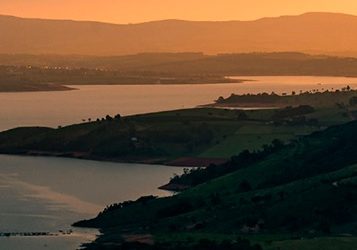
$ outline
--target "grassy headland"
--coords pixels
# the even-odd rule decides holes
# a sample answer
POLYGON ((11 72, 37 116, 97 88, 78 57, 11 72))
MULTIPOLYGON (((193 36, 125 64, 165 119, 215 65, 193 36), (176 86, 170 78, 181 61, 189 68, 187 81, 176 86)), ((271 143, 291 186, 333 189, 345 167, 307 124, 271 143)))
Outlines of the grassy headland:
POLYGON ((260 249, 319 249, 325 245, 334 250, 353 250, 357 243, 356 217, 357 211, 356 167, 357 161, 356 149, 357 135, 357 121, 343 125, 335 126, 302 138, 287 145, 281 145, 270 152, 261 160, 240 166, 240 161, 231 163, 236 166, 235 171, 218 177, 172 197, 165 198, 143 197, 136 201, 117 204, 108 207, 94 219, 78 222, 75 226, 93 227, 100 228, 103 234, 94 242, 88 245, 88 249, 260 249), (250 239, 243 248, 241 238, 250 239), (142 243, 133 247, 133 237, 138 239, 135 244, 142 243), (228 248, 222 248, 221 244, 227 244, 228 248), (209 238, 211 244, 206 244, 209 238))
MULTIPOLYGON (((234 110, 210 108, 197 108, 123 117, 119 116, 100 118, 80 124, 56 128, 18 128, 0 133, 0 152, 12 154, 47 155, 75 157, 89 159, 151 163, 160 163, 173 165, 194 166, 207 166, 211 163, 220 164, 245 150, 254 151, 261 149, 265 145, 269 145, 274 139, 285 143, 302 136, 325 128, 332 125, 340 124, 353 120, 355 116, 355 101, 356 91, 347 90, 337 92, 304 94, 288 97, 272 96, 276 98, 292 98, 293 102, 285 102, 294 105, 279 109, 259 110, 234 110), (314 99, 313 103, 307 102, 314 99)), ((262 95, 251 96, 251 98, 262 98, 262 95)))
POLYGON ((280 118, 278 110, 257 110, 247 111, 204 108, 181 110, 125 117, 108 117, 89 122, 55 129, 51 128, 17 128, 0 133, 0 152, 10 154, 45 155, 83 158, 88 159, 131 162, 156 163, 174 165, 202 167, 213 163, 217 164, 225 162, 232 156, 246 150, 254 151, 260 149, 264 145, 269 145, 275 139, 285 142, 321 129, 334 124, 338 124, 352 120, 345 108, 341 109, 337 107, 314 109, 310 112, 290 115, 280 118))

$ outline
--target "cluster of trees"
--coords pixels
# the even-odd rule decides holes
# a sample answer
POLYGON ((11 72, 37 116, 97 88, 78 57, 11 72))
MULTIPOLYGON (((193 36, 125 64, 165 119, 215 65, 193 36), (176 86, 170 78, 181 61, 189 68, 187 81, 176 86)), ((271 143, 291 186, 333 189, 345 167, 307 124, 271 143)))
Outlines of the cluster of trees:
POLYGON ((253 103, 251 104, 258 103, 274 103, 278 101, 282 97, 278 95, 277 94, 273 92, 270 94, 266 93, 252 94, 246 94, 240 95, 232 94, 227 98, 222 97, 222 96, 217 99, 216 102, 217 104, 234 103, 253 103))
MULTIPOLYGON (((98 118, 96 120, 97 122, 110 121, 120 121, 122 117, 120 116, 122 115, 118 114, 113 117, 109 115, 104 116, 106 117, 98 118)), ((89 119, 82 119, 82 121, 83 123, 88 122, 92 122, 92 118, 87 118, 89 119)))
POLYGON ((140 204, 145 205, 149 202, 158 198, 159 197, 151 195, 149 196, 143 196, 138 199, 134 201, 125 201, 120 203, 116 203, 109 205, 101 212, 98 214, 100 215, 105 213, 114 211, 120 209, 125 208, 132 205, 136 204, 140 204))
POLYGON ((281 160, 279 163, 281 171, 276 171, 273 176, 264 183, 264 186, 275 186, 299 179, 306 178, 319 174, 325 173, 339 169, 357 162, 357 155, 354 153, 357 146, 357 136, 354 130, 354 124, 347 124, 343 129, 332 127, 324 133, 322 132, 316 132, 309 137, 309 140, 304 140, 302 139, 289 146, 299 148, 300 147, 304 151, 296 151, 294 155, 286 156, 287 160, 281 160), (330 133, 335 135, 339 136, 330 136, 330 133), (338 133, 334 130, 339 130, 338 133))
MULTIPOLYGON (((321 93, 320 90, 316 89, 309 91, 301 92, 297 95, 295 91, 292 91, 291 95, 287 95, 286 93, 279 95, 273 92, 270 94, 266 93, 252 94, 242 94, 244 95, 231 94, 229 97, 225 98, 221 96, 216 100, 216 104, 259 105, 271 106, 290 105, 304 105, 302 106, 309 105, 315 106, 318 105, 323 106, 335 104, 335 100, 338 100, 338 102, 344 102, 348 105, 348 98, 352 96, 356 91, 349 86, 343 87, 343 88, 330 91, 323 89, 321 93)), ((349 100, 353 102, 353 99, 349 100)))
MULTIPOLYGON (((122 118, 123 117, 119 114, 118 114, 113 117, 109 115, 104 116, 106 117, 101 118, 97 118, 96 120, 97 122, 104 121, 120 121, 122 118)), ((88 121, 90 122, 91 120, 89 117, 88 121)))
POLYGON ((212 164, 206 168, 198 168, 186 169, 183 174, 179 176, 175 176, 170 180, 170 184, 176 184, 188 186, 195 186, 203 183, 223 175, 233 172, 237 170, 248 166, 263 159, 269 155, 285 147, 282 141, 276 139, 269 145, 264 145, 262 150, 254 151, 244 150, 238 155, 231 157, 230 161, 224 164, 218 166, 214 164, 212 164))
MULTIPOLYGON (((287 150, 294 147, 301 147, 310 149, 308 154, 303 155, 295 154, 296 161, 291 161, 287 162, 281 161, 281 164, 285 164, 281 168, 283 172, 277 172, 265 182, 264 186, 272 186, 285 183, 297 179, 311 176, 316 173, 332 171, 344 165, 352 164, 357 161, 356 153, 346 154, 346 152, 353 152, 356 143, 352 137, 355 134, 351 131, 352 136, 346 137, 340 136, 332 141, 327 137, 324 136, 320 138, 320 133, 313 134, 311 141, 316 139, 321 142, 325 142, 324 147, 320 148, 310 145, 308 140, 301 146, 301 140, 292 141, 289 145, 285 145, 279 140, 275 140, 269 145, 264 145, 261 150, 255 151, 244 150, 238 155, 234 156, 226 163, 218 166, 213 164, 205 168, 198 168, 186 169, 181 176, 175 176, 170 180, 170 184, 174 184, 188 186, 195 186, 224 175, 249 166, 264 159, 280 150, 287 150), (339 162, 339 164, 334 163, 339 162)), ((242 184, 242 188, 248 190, 252 188, 249 183, 242 184)))

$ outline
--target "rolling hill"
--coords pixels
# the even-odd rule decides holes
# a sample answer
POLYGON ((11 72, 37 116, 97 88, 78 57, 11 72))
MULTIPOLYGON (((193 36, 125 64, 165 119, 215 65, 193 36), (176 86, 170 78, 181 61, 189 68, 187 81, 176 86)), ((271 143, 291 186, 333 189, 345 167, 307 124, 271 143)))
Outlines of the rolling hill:
POLYGON ((143 197, 136 201, 117 204, 108 207, 94 219, 77 223, 74 225, 100 228, 103 233, 88 249, 104 249, 128 249, 120 246, 125 238, 121 235, 131 234, 150 235, 159 248, 134 248, 138 249, 251 249, 249 248, 200 248, 196 246, 188 247, 195 242, 209 239, 216 243, 231 239, 234 243, 237 236, 246 237, 268 249, 292 249, 291 246, 298 244, 297 249, 319 249, 326 240, 331 243, 328 249, 356 249, 356 214, 357 209, 356 188, 356 135, 357 122, 352 122, 312 134, 274 151, 264 159, 231 173, 212 180, 174 196, 165 198, 143 197), (283 247, 277 247, 284 241, 290 242, 283 247), (333 240, 325 237, 338 237, 333 240), (321 244, 312 244, 312 240, 321 244))
MULTIPOLYGON (((183 166, 206 166, 212 163, 223 162, 244 150, 256 150, 261 148, 264 144, 269 145, 275 138, 285 142, 320 129, 320 128, 353 120, 346 112, 352 113, 356 108, 348 105, 349 99, 357 94, 354 90, 347 92, 334 92, 330 94, 311 94, 313 98, 322 100, 329 97, 334 100, 328 103, 323 101, 324 105, 320 106, 316 105, 316 109, 310 107, 311 110, 295 113, 289 110, 287 116, 278 116, 278 110, 235 110, 208 108, 198 108, 183 110, 178 110, 124 117, 119 116, 102 118, 55 129, 51 128, 33 128, 29 127, 17 128, 0 133, 0 153, 15 154, 59 156, 101 160, 150 163, 160 163, 183 166), (342 108, 337 107, 335 101, 347 104, 342 108)), ((299 99, 303 103, 305 98, 299 99)))
POLYGON ((133 54, 144 52, 201 52, 209 54, 247 52, 292 51, 316 53, 352 55, 357 49, 357 17, 343 14, 327 13, 308 13, 298 16, 285 16, 273 18, 265 18, 253 21, 222 21, 218 22, 167 20, 135 24, 112 24, 84 21, 28 19, 9 16, 0 16, 0 53, 55 54, 115 55, 133 54))

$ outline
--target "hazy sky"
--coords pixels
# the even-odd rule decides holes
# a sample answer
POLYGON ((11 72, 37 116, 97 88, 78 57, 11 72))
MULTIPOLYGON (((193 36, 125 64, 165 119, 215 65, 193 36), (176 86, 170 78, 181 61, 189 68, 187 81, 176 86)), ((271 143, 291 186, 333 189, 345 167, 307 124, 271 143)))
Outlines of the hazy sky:
POLYGON ((348 13, 357 15, 357 0, 0 0, 0 13, 25 17, 32 17, 62 19, 91 20, 119 23, 140 22, 152 20, 169 19, 204 20, 248 20, 255 19, 266 16, 275 16, 295 14, 300 14, 306 12, 316 11, 337 12, 348 13))

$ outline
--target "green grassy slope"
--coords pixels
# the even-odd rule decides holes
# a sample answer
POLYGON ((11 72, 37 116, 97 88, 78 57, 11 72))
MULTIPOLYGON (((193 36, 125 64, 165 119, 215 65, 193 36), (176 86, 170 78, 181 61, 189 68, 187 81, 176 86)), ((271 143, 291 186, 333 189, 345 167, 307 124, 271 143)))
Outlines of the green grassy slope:
POLYGON ((238 111, 221 109, 203 108, 172 111, 126 117, 115 119, 109 118, 55 129, 41 128, 26 128, 11 130, 0 133, 0 152, 7 153, 39 154, 60 155, 95 159, 152 162, 163 163, 183 157, 217 159, 228 159, 244 150, 258 150, 265 144, 270 144, 273 139, 279 139, 285 142, 305 134, 308 134, 321 128, 333 124, 339 124, 353 119, 347 116, 345 110, 335 107, 330 107, 327 114, 326 108, 317 109, 312 113, 307 114, 309 120, 314 119, 318 121, 321 117, 321 122, 312 125, 306 121, 292 124, 279 123, 273 124, 274 115, 277 111, 267 110, 238 111))
MULTIPOLYGON (((211 234, 211 239, 221 240, 220 235, 233 238, 238 235, 250 237, 254 231, 254 240, 271 249, 279 247, 285 249, 290 245, 296 247, 307 245, 312 249, 316 249, 318 240, 314 243, 309 244, 312 240, 323 236, 352 235, 357 235, 357 190, 356 186, 357 166, 357 121, 348 124, 330 128, 324 131, 315 133, 291 144, 272 154, 262 161, 230 174, 208 182, 169 198, 141 200, 131 203, 111 206, 95 219, 78 223, 81 226, 93 226, 101 228, 104 233, 104 238, 99 238, 98 242, 104 239, 110 240, 114 231, 117 235, 121 232, 149 233, 158 236, 157 241, 171 240, 173 234, 184 234, 188 237, 202 238, 204 234, 211 234), (303 241, 290 241, 294 237, 311 239, 303 241), (242 187, 243 182, 249 183, 250 189, 242 187)), ((333 249, 344 249, 345 244, 350 250, 355 244, 355 238, 332 238, 325 242, 320 239, 325 244, 330 241, 333 249)))

